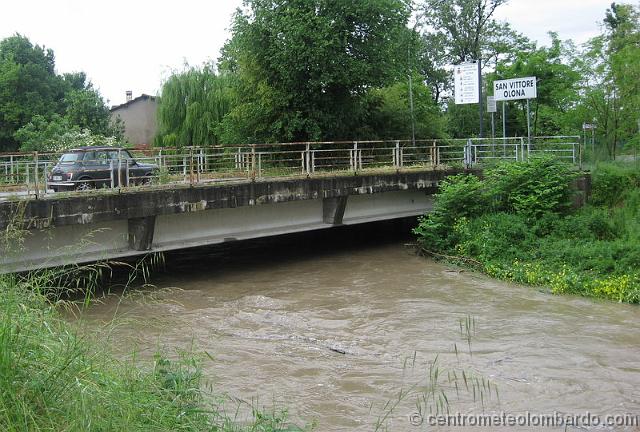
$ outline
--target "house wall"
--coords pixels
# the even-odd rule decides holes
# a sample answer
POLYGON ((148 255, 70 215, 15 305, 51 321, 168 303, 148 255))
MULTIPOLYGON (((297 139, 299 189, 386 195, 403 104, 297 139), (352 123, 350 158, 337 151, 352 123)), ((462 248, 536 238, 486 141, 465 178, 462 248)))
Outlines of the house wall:
POLYGON ((125 136, 130 143, 136 145, 152 144, 157 131, 157 101, 153 98, 140 98, 111 111, 111 117, 114 122, 119 116, 125 124, 125 136))

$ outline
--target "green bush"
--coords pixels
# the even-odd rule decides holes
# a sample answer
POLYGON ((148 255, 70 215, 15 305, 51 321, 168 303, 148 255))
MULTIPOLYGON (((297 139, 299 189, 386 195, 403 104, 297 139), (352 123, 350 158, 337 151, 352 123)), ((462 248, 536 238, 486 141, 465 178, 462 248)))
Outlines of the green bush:
POLYGON ((481 215, 489 204, 489 199, 482 181, 473 175, 461 174, 447 178, 441 183, 439 192, 435 195, 435 202, 433 210, 420 220, 419 226, 413 232, 418 235, 424 247, 432 251, 442 251, 450 249, 457 241, 456 233, 453 229, 455 222, 461 218, 469 218, 481 215))
POLYGON ((433 212, 422 219, 419 226, 414 230, 423 249, 442 255, 460 257, 462 262, 473 262, 489 275, 522 283, 545 286, 555 293, 570 293, 635 303, 640 302, 640 194, 637 170, 606 164, 594 172, 594 202, 597 206, 591 205, 576 211, 570 210, 571 194, 569 183, 575 175, 565 166, 544 158, 523 163, 497 166, 487 172, 484 180, 456 177, 446 182, 437 196, 433 212))
POLYGON ((419 225, 414 231, 418 236, 424 248, 433 251, 450 251, 459 240, 460 234, 453 227, 460 218, 472 219, 493 211, 499 211, 522 215, 533 220, 551 213, 566 213, 571 206, 571 182, 575 175, 566 164, 560 163, 548 158, 535 158, 528 162, 510 163, 501 163, 486 171, 486 178, 482 180, 473 175, 461 174, 449 177, 443 181, 435 198, 434 210, 419 221, 419 225))
POLYGON ((597 166, 593 173, 592 180, 592 192, 591 201, 594 205, 612 207, 618 205, 625 199, 627 194, 640 187, 640 169, 636 166, 611 163, 602 163, 597 166))
POLYGON ((527 162, 503 163, 487 171, 486 176, 486 182, 489 188, 489 192, 493 199, 493 208, 497 211, 512 212, 536 219, 547 213, 565 213, 570 209, 572 192, 570 185, 576 174, 569 165, 547 157, 542 158, 533 158, 527 162))

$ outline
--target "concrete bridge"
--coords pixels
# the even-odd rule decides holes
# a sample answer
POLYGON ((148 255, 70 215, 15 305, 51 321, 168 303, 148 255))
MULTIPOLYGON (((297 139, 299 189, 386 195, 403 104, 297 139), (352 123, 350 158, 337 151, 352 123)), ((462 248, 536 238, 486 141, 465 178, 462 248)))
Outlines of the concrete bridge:
POLYGON ((0 203, 0 230, 9 231, 10 244, 4 244, 0 250, 0 272, 7 273, 77 263, 83 263, 255 238, 421 215, 431 209, 433 194, 438 184, 445 176, 457 173, 462 169, 413 169, 413 170, 300 178, 281 178, 266 180, 245 180, 216 184, 172 185, 149 188, 96 191, 90 194, 73 194, 61 197, 55 194, 36 200, 19 200, 0 203))
MULTIPOLYGON (((50 193, 46 175, 61 155, 32 153, 0 156, 0 204, 0 230, 8 234, 0 237, 0 273, 10 272, 113 259, 219 243, 421 215, 430 210, 434 191, 442 178, 464 170, 481 169, 483 162, 526 160, 533 155, 545 153, 574 164, 581 162, 581 147, 575 137, 538 137, 529 142, 522 138, 492 139, 267 144, 229 147, 156 149, 153 154, 142 153, 135 155, 136 159, 155 163, 159 168, 152 180, 155 186, 140 186, 130 180, 128 169, 118 175, 118 183, 111 177, 111 188, 64 194, 50 193)), ((127 161, 117 160, 117 166, 129 167, 127 161)))

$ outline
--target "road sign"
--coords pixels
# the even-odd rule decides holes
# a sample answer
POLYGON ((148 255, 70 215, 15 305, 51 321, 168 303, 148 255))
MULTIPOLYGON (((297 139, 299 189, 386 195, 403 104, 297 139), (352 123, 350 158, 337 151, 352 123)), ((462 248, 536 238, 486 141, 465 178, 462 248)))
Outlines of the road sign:
POLYGON ((496 101, 501 101, 525 99, 533 99, 537 97, 536 77, 525 77, 523 78, 519 78, 495 81, 494 84, 494 96, 496 101))
POLYGON ((455 101, 456 104, 468 104, 479 103, 479 82, 478 63, 465 63, 454 66, 455 101))
POLYGON ((492 96, 487 96, 487 112, 492 113, 498 112, 497 111, 497 104, 495 98, 492 96))

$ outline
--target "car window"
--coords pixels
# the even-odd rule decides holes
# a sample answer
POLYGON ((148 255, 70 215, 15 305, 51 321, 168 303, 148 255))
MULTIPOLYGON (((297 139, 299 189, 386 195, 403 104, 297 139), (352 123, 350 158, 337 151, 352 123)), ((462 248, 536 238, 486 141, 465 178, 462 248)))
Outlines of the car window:
POLYGON ((62 155, 60 159, 60 163, 73 163, 77 161, 82 160, 83 153, 82 153, 76 152, 78 153, 67 153, 62 155))
POLYGON ((95 163, 99 165, 109 165, 110 161, 109 152, 105 151, 98 151, 94 153, 95 155, 94 160, 95 158, 95 163))
POLYGON ((127 161, 132 161, 133 159, 129 153, 125 150, 119 150, 121 151, 115 150, 117 151, 110 151, 109 154, 109 158, 115 161, 122 160, 124 164, 127 161))
POLYGON ((91 165, 95 164, 95 158, 96 160, 95 153, 91 151, 87 152, 85 152, 82 158, 81 158, 85 164, 91 165))

